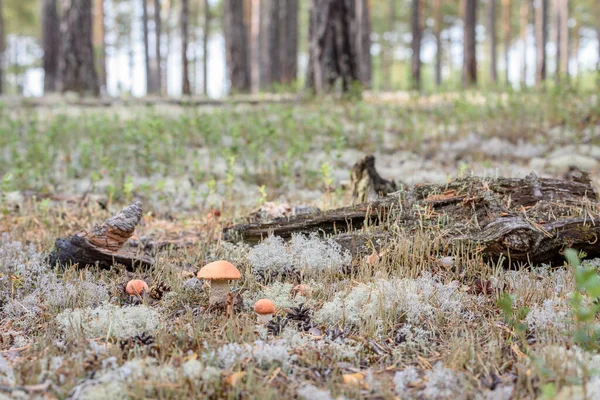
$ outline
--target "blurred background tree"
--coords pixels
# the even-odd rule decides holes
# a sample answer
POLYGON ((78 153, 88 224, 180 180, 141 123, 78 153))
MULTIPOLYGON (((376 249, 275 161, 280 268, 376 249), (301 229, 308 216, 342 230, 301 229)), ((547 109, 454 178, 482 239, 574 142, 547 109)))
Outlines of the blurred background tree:
MULTIPOLYGON (((90 4, 92 60, 99 93, 106 95, 188 95, 221 96, 227 93, 287 91, 297 91, 323 81, 317 91, 346 90, 361 88, 375 91, 414 90, 425 92, 436 90, 459 90, 462 85, 501 90, 562 86, 583 89, 597 88, 600 80, 600 2, 595 0, 218 0, 88 0, 90 4)), ((61 48, 66 42, 65 33, 74 31, 65 15, 77 1, 35 0, 0 0, 0 90, 5 94, 42 95, 63 87, 83 93, 96 93, 81 82, 79 87, 62 83, 59 65, 70 65, 67 61, 80 46, 61 48)), ((71 39, 84 40, 78 34, 71 39)))

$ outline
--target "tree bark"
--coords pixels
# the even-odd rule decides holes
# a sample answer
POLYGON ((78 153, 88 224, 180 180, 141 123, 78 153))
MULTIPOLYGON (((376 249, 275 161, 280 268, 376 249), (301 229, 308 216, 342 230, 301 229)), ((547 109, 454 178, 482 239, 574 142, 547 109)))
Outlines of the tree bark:
POLYGON ((568 57, 569 59, 568 50, 568 0, 555 0, 556 10, 556 68, 555 81, 557 86, 559 85, 563 77, 568 77, 568 57))
MULTIPOLYGON (((164 47, 161 42, 161 57, 160 61, 161 65, 161 83, 162 87, 160 89, 163 94, 168 94, 168 86, 169 66, 168 62, 172 47, 171 39, 173 33, 176 28, 178 20, 176 16, 174 24, 172 16, 175 10, 173 3, 168 3, 167 14, 163 22, 167 22, 161 28, 162 35, 165 39, 164 47)), ((189 45, 189 39, 188 41, 188 47, 189 45)), ((189 22, 189 15, 188 20, 189 22)))
POLYGON ((260 37, 260 86, 266 89, 271 88, 273 84, 280 81, 280 47, 282 46, 280 34, 280 0, 262 0, 260 10, 262 18, 261 22, 260 37))
POLYGON ((559 45, 561 55, 560 64, 560 69, 562 74, 568 79, 569 75, 568 57, 569 35, 569 28, 568 24, 569 16, 569 0, 560 0, 561 8, 560 42, 559 45))
POLYGON ((155 75, 156 89, 159 94, 163 91, 162 85, 161 60, 162 62, 161 53, 161 7, 160 0, 154 0, 154 11, 155 33, 155 46, 156 66, 155 75))
POLYGON ((469 87, 475 85, 477 82, 476 42, 475 31, 478 0, 463 0, 464 31, 463 36, 463 87, 469 87))
MULTIPOLYGON (((597 89, 600 89, 600 27, 599 25, 596 29, 596 33, 597 49, 598 53, 597 54, 596 72, 597 76, 596 79, 596 83, 597 89)), ((598 19, 596 23, 600 25, 600 19, 598 19)))
POLYGON ((529 19, 530 0, 522 0, 520 8, 520 27, 521 31, 522 53, 521 76, 521 87, 524 88, 527 86, 527 46, 528 42, 527 37, 527 31, 529 19))
POLYGON ((62 9, 63 15, 61 27, 62 44, 61 48, 62 56, 60 64, 61 88, 62 92, 74 91, 80 94, 99 95, 99 83, 95 67, 92 40, 92 0, 64 0, 62 9))
POLYGON ((182 73, 182 95, 191 95, 191 91, 190 84, 188 68, 189 66, 187 54, 189 38, 188 25, 189 4, 189 0, 182 0, 180 23, 181 23, 181 29, 182 47, 181 51, 182 73))
POLYGON ((510 80, 509 76, 510 66, 510 54, 511 32, 511 0, 503 0, 502 17, 504 49, 505 78, 506 84, 510 86, 510 80))
MULTIPOLYGON (((250 55, 251 93, 258 93, 261 85, 261 62, 262 54, 260 50, 263 47, 260 45, 261 19, 261 0, 251 0, 251 15, 250 38, 250 46, 249 44, 250 55)), ((262 1, 263 7, 266 2, 262 1)))
POLYGON ((208 96, 208 43, 209 39, 211 15, 210 6, 209 0, 204 0, 204 16, 203 43, 203 92, 204 96, 208 96))
POLYGON ((148 13, 147 4, 147 0, 142 0, 142 20, 143 32, 144 54, 145 63, 146 81, 146 93, 149 94, 155 92, 152 76, 152 72, 150 60, 149 45, 148 13))
POLYGON ((573 29, 573 40, 572 53, 572 57, 575 62, 575 70, 574 75, 578 85, 581 77, 579 60, 580 39, 580 25, 577 21, 573 29))
POLYGON ((369 155, 357 162, 353 167, 351 174, 351 186, 352 190, 353 204, 366 202, 375 200, 379 197, 385 196, 393 192, 397 191, 397 186, 395 182, 384 179, 380 176, 375 167, 375 156, 369 155))
POLYGON ((232 92, 248 92, 250 88, 250 78, 248 56, 247 29, 244 22, 244 0, 224 0, 223 4, 225 41, 226 47, 227 70, 230 86, 232 92))
POLYGON ((318 94, 331 91, 337 82, 341 80, 341 89, 345 94, 359 81, 359 71, 355 35, 353 35, 353 28, 356 24, 355 7, 354 0, 311 0, 309 27, 309 61, 307 77, 307 86, 312 89, 318 94))
POLYGON ((280 24, 281 44, 279 58, 280 56, 280 75, 281 83, 288 85, 296 81, 297 77, 298 40, 298 0, 279 0, 281 4, 280 7, 280 24))
POLYGON ((437 87, 441 87, 442 77, 442 57, 443 53, 442 48, 441 34, 442 28, 441 1, 442 0, 434 0, 433 5, 434 27, 434 33, 436 45, 435 73, 435 82, 437 87))
POLYGON ((359 72, 359 76, 362 86, 367 88, 371 86, 372 69, 371 48, 371 25, 369 0, 355 0, 356 8, 356 44, 359 72))
POLYGON ((93 21, 93 40, 94 52, 96 56, 97 74, 99 79, 100 89, 105 92, 106 88, 106 49, 105 43, 104 0, 94 0, 93 21))
POLYGON ((547 32, 548 6, 548 0, 535 0, 535 20, 536 42, 536 87, 541 88, 546 78, 546 54, 547 32))
POLYGON ((122 264, 131 269, 137 266, 149 267, 153 265, 153 261, 147 257, 141 256, 125 248, 124 245, 133 233, 141 218, 142 213, 141 202, 136 202, 109 219, 99 226, 94 227, 91 231, 80 232, 68 238, 60 238, 56 240, 54 248, 49 255, 49 261, 51 265, 61 265, 65 266, 76 265, 83 267, 97 265, 102 268, 109 268, 115 264, 122 264))
POLYGON ((490 79, 493 84, 497 84, 497 40, 496 17, 496 0, 489 0, 488 17, 489 30, 490 38, 490 79))
POLYGON ((59 69, 60 41, 60 22, 57 10, 57 5, 56 0, 43 0, 42 19, 42 45, 44 53, 43 59, 44 77, 44 93, 49 93, 57 91, 58 87, 59 69))
POLYGON ((396 0, 389 0, 389 7, 388 32, 389 36, 388 39, 383 38, 382 48, 385 50, 381 57, 382 69, 382 74, 383 84, 382 86, 384 90, 392 90, 392 70, 394 62, 394 42, 393 38, 395 33, 396 23, 396 0))
POLYGON ((5 30, 4 9, 3 0, 0 0, 0 94, 4 94, 4 78, 5 54, 6 46, 5 39, 5 30))
POLYGON ((6 43, 5 42, 5 30, 4 9, 3 0, 0 0, 0 94, 4 94, 4 72, 6 43))
POLYGON ((412 0, 411 17, 411 26, 412 38, 411 42, 412 52, 411 66, 412 80, 413 81, 412 85, 414 89, 419 90, 421 89, 421 38, 422 34, 421 21, 421 0, 412 0))

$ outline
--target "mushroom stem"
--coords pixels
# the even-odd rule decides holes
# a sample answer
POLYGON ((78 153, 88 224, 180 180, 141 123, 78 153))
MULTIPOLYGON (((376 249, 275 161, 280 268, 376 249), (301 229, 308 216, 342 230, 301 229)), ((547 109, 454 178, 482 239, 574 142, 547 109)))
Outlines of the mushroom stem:
POLYGON ((272 320, 272 315, 274 314, 257 314, 259 324, 265 324, 272 320))
POLYGON ((211 286, 209 300, 209 305, 225 304, 229 290, 228 280, 224 279, 212 279, 211 282, 211 286))

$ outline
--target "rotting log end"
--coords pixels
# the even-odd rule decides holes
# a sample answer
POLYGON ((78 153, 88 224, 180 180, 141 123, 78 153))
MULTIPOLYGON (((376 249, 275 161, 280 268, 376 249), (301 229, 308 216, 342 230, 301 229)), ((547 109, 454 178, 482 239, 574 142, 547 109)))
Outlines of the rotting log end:
POLYGON ((142 205, 138 200, 110 218, 101 225, 95 227, 89 232, 82 232, 67 238, 57 238, 54 248, 48 256, 48 260, 51 265, 78 265, 82 267, 98 265, 103 268, 109 268, 116 263, 124 265, 129 268, 133 268, 138 265, 148 267, 153 265, 153 260, 136 254, 123 248, 124 243, 131 237, 142 216, 142 205))

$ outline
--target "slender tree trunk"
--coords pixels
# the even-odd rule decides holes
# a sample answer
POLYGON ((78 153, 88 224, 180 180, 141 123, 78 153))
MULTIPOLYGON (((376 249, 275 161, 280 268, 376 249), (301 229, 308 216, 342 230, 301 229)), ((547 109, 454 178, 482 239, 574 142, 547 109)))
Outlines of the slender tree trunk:
POLYGON ((276 0, 272 0, 270 5, 269 14, 269 31, 268 50, 272 58, 269 70, 269 85, 271 86, 275 83, 280 82, 280 50, 281 42, 279 18, 280 1, 276 0))
POLYGON ((489 0, 488 17, 489 30, 490 40, 490 79, 493 84, 497 84, 497 40, 496 17, 496 0, 489 0))
POLYGON ((556 22, 556 70, 555 79, 556 85, 559 85, 563 76, 568 77, 568 0, 555 0, 556 22))
POLYGON ((0 94, 4 94, 4 77, 5 55, 5 47, 6 49, 5 40, 5 32, 4 9, 3 0, 0 0, 0 94))
POLYGON ((389 36, 388 39, 383 38, 382 43, 382 47, 384 51, 381 58, 382 70, 383 90, 392 90, 392 70, 394 62, 394 51, 393 38, 395 33, 396 21, 396 0, 389 0, 389 7, 388 32, 389 36))
POLYGON ((170 53, 172 48, 171 41, 172 36, 173 32, 176 28, 178 22, 175 16, 176 21, 173 24, 173 13, 175 9, 175 5, 173 1, 166 2, 167 8, 167 14, 165 20, 166 24, 164 29, 161 29, 161 31, 165 37, 165 46, 163 50, 161 43, 161 51, 162 55, 161 60, 162 65, 161 70, 161 75, 162 89, 163 93, 168 94, 168 88, 169 64, 168 62, 170 53))
POLYGON ((443 54, 446 54, 446 61, 448 68, 448 74, 450 77, 454 76, 455 70, 454 61, 452 56, 453 40, 450 34, 446 41, 447 52, 446 50, 443 54))
POLYGON ((61 87, 63 92, 70 91, 97 96, 99 92, 99 83, 94 63, 94 58, 92 42, 92 0, 64 0, 62 9, 63 15, 61 24, 62 54, 60 65, 61 87))
POLYGON ((507 85, 510 85, 509 70, 510 72, 510 54, 511 32, 511 0, 503 0, 502 5, 502 22, 503 30, 504 52, 505 76, 505 81, 507 85))
POLYGON ((436 87, 440 87, 442 80, 441 68, 442 64, 442 57, 443 53, 442 48, 441 34, 442 28, 441 1, 443 0, 434 0, 433 3, 434 29, 434 33, 436 45, 435 73, 435 79, 436 87))
POLYGON ((412 52, 411 66, 412 80, 412 87, 417 90, 421 90, 421 23, 420 19, 421 11, 421 4, 420 0, 412 0, 411 17, 411 26, 412 38, 411 42, 412 52))
POLYGON ((280 77, 282 83, 288 85, 294 82, 297 77, 298 39, 298 0, 279 0, 281 4, 280 7, 280 32, 281 36, 280 57, 280 77))
POLYGON ((569 0, 560 0, 561 6, 561 10, 560 41, 559 46, 561 55, 561 61, 560 68, 563 75, 568 79, 569 75, 568 57, 569 35, 569 29, 568 25, 569 15, 569 0))
POLYGON ((355 0, 356 8, 356 23, 357 29, 356 46, 357 50, 359 73, 359 77, 363 87, 370 87, 371 85, 372 68, 371 51, 371 41, 370 37, 371 33, 370 11, 369 0, 355 0))
MULTIPOLYGON (((600 27, 599 25, 596 29, 596 33, 597 49, 598 50, 597 57, 596 70, 597 76, 596 83, 597 89, 600 89, 600 27)), ((597 20, 597 25, 600 21, 600 20, 597 20)))
POLYGON ((281 44, 279 17, 280 4, 279 0, 262 0, 260 10, 262 18, 259 31, 259 49, 260 55, 259 59, 260 71, 260 84, 263 88, 267 89, 271 88, 274 83, 280 81, 280 48, 281 44))
POLYGON ((208 47, 210 28, 211 16, 210 5, 209 0, 204 0, 204 16, 203 43, 203 95, 208 96, 208 59, 208 47))
POLYGON ((476 84, 477 82, 476 40, 475 32, 477 9, 478 0, 463 0, 462 3, 464 8, 463 11, 464 20, 463 49, 463 87, 468 87, 476 84))
POLYGON ((163 90, 162 85, 161 60, 161 7, 160 0, 154 0, 154 11, 155 33, 155 40, 156 66, 155 75, 157 91, 160 94, 163 90))
POLYGON ((189 77, 188 68, 189 64, 187 55, 189 38, 188 25, 189 0, 182 0, 181 9, 181 16, 180 20, 181 28, 181 34, 182 46, 181 51, 182 73, 182 95, 191 95, 191 91, 189 77))
MULTIPOLYGON (((256 93, 259 91, 261 78, 261 53, 259 49, 261 48, 260 44, 261 12, 261 0, 251 0, 251 15, 250 38, 250 58, 251 92, 256 93)), ((262 1, 263 5, 266 2, 262 1)))
POLYGON ((151 69, 149 50, 149 40, 148 19, 147 0, 142 0, 142 20, 143 32, 144 54, 145 61, 146 83, 146 93, 149 94, 154 92, 154 88, 151 69))
POLYGON ((524 88, 526 87, 527 73, 527 46, 528 42, 527 38, 527 34, 529 18, 530 0, 521 0, 520 11, 520 33, 522 45, 522 53, 521 76, 521 87, 524 88))
MULTIPOLYGON (((132 95, 133 93, 133 84, 134 78, 135 60, 134 37, 134 30, 132 29, 128 36, 129 58, 129 94, 132 95)), ((135 5, 130 9, 135 10, 135 5)))
POLYGON ((573 74, 576 78, 576 80, 578 86, 581 78, 579 59, 580 41, 580 24, 577 22, 573 29, 573 40, 572 53, 573 51, 572 57, 575 63, 575 73, 573 74))
POLYGON ((42 19, 42 45, 44 53, 43 59, 44 77, 44 93, 48 93, 55 92, 58 88, 59 62, 60 40, 60 22, 57 10, 57 5, 56 0, 43 0, 42 19))
POLYGON ((106 90, 106 61, 105 38, 104 5, 104 0, 94 0, 93 7, 94 7, 93 14, 93 42, 94 52, 96 56, 97 70, 101 91, 106 90))
POLYGON ((547 32, 548 6, 548 0, 535 0, 536 7, 535 8, 535 19, 536 41, 536 87, 541 88, 546 78, 546 54, 547 32))
POLYGON ((309 60, 307 82, 308 87, 314 89, 317 94, 330 91, 334 88, 336 82, 341 81, 341 90, 347 93, 359 78, 358 58, 356 52, 356 41, 352 31, 356 23, 355 6, 352 0, 311 0, 309 28, 309 60))
POLYGON ((226 45, 227 70, 232 92, 247 92, 250 88, 250 80, 247 45, 247 29, 244 23, 244 4, 243 0, 224 0, 223 4, 225 41, 226 45))

